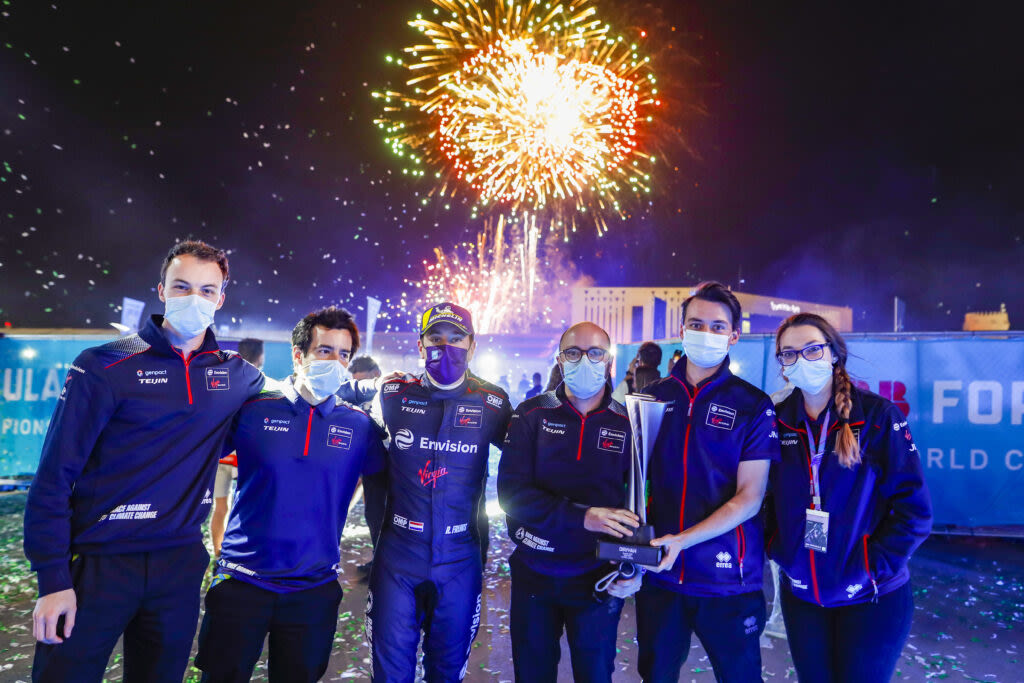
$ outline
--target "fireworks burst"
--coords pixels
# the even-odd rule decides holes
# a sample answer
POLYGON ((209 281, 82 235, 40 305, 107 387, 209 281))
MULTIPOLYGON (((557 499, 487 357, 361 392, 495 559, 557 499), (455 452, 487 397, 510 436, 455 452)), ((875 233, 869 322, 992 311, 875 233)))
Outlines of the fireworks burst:
POLYGON ((405 172, 421 176, 432 170, 442 195, 468 189, 476 203, 475 212, 520 213, 553 229, 561 227, 566 238, 581 219, 591 223, 603 234, 609 217, 623 214, 623 200, 650 192, 650 169, 655 159, 641 149, 641 129, 660 102, 648 59, 640 56, 635 45, 612 35, 610 26, 598 19, 592 0, 569 0, 559 3, 506 0, 433 0, 435 20, 418 17, 409 24, 430 41, 405 48, 406 58, 388 59, 409 70, 405 91, 373 93, 385 103, 378 122, 394 152, 411 163, 405 172))

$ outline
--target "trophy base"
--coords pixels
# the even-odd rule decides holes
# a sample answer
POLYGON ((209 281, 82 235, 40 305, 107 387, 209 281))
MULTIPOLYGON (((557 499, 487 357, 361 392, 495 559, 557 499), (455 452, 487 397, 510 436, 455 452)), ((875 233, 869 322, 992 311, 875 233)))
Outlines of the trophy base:
POLYGON ((598 539, 597 554, 598 559, 607 560, 615 562, 626 562, 651 567, 656 566, 660 563, 663 553, 663 548, 648 545, 654 537, 653 526, 645 525, 633 531, 633 536, 626 539, 613 539, 606 537, 598 539))
POLYGON ((658 547, 646 546, 613 541, 598 540, 597 555, 599 559, 617 562, 626 562, 649 567, 655 567, 660 563, 664 549, 658 547))

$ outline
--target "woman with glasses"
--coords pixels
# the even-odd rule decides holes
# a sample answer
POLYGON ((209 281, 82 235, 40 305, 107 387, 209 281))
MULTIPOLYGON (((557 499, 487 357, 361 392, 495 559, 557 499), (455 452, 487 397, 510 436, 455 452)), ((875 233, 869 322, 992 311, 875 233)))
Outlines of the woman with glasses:
POLYGON ((913 603, 907 564, 911 555, 930 533, 932 513, 918 453, 903 413, 889 401, 853 385, 846 369, 848 353, 844 340, 825 318, 804 312, 784 320, 776 335, 776 348, 782 374, 795 390, 776 407, 783 459, 770 469, 771 499, 767 506, 769 533, 768 553, 783 569, 781 599, 791 652, 800 682, 889 682, 910 630, 913 603))

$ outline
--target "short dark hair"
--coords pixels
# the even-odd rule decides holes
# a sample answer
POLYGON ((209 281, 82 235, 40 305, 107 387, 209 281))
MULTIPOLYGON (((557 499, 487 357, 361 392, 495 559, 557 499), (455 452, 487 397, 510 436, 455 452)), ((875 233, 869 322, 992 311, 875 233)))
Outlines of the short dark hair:
POLYGON ((663 354, 661 347, 656 343, 652 341, 642 343, 638 351, 638 356, 640 363, 644 366, 652 368, 658 368, 662 362, 663 354))
POLYGON ((264 343, 262 340, 253 338, 244 338, 238 344, 238 352, 241 357, 250 363, 255 365, 259 359, 264 353, 264 343))
POLYGON ((225 251, 199 240, 187 240, 176 243, 168 252, 160 269, 160 282, 165 283, 166 273, 171 262, 177 257, 185 255, 190 255, 202 261, 209 262, 215 262, 219 267, 223 277, 222 290, 227 286, 229 275, 229 268, 228 259, 225 251))
POLYGON ((377 362, 371 357, 367 355, 352 358, 348 366, 349 372, 353 374, 367 372, 379 372, 380 370, 377 362))
POLYGON ((742 315, 741 305, 735 295, 722 283, 715 281, 706 281, 699 284, 694 293, 682 303, 682 317, 685 322, 687 306, 694 300, 698 299, 724 305, 730 311, 732 330, 738 329, 742 315))
POLYGON ((637 367, 634 376, 634 388, 635 392, 642 392, 647 386, 660 378, 660 372, 656 367, 648 366, 637 367))
POLYGON ((534 385, 540 385, 541 381, 542 381, 542 377, 541 373, 537 372, 533 372, 532 378, 534 385))
POLYGON ((344 329, 349 331, 352 338, 352 345, 351 354, 354 355, 359 347, 359 332, 358 327, 353 317, 346 309, 333 306, 329 306, 309 313, 294 327, 292 334, 292 345, 299 348, 303 355, 308 352, 312 343, 314 327, 321 326, 330 329, 344 329))

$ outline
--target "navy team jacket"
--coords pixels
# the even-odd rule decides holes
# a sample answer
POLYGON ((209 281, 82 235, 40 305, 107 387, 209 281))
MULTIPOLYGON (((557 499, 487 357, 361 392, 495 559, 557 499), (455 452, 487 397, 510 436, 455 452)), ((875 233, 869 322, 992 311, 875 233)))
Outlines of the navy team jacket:
POLYGON ((70 368, 45 439, 39 467, 30 489, 25 514, 25 552, 38 576, 40 596, 72 587, 69 566, 72 553, 108 554, 142 552, 202 541, 200 525, 209 514, 215 470, 231 420, 245 401, 259 393, 265 381, 261 372, 234 353, 219 350, 213 331, 208 329, 202 346, 186 359, 167 340, 161 330, 162 316, 154 315, 140 332, 82 352, 70 368))
POLYGON ((379 394, 382 417, 390 436, 387 464, 388 474, 388 505, 381 545, 384 554, 400 550, 415 561, 434 565, 481 557, 475 520, 486 478, 489 445, 502 446, 512 411, 507 395, 499 387, 472 376, 456 389, 441 392, 423 375, 385 382, 379 394))
POLYGON ((568 401, 562 385, 555 391, 541 394, 520 404, 512 417, 500 463, 497 483, 499 500, 507 516, 507 528, 516 545, 515 554, 536 572, 553 576, 576 576, 602 565, 595 555, 597 534, 584 529, 584 517, 588 507, 624 508, 631 455, 631 430, 623 406, 611 399, 611 387, 606 387, 603 400, 595 410, 584 416, 568 401))
POLYGON ((315 407, 308 404, 288 380, 276 391, 267 391, 244 405, 236 418, 227 446, 238 453, 238 487, 223 543, 219 567, 222 572, 273 592, 289 592, 317 586, 338 578, 340 558, 339 544, 353 493, 360 475, 378 473, 384 466, 383 432, 364 412, 334 396, 315 407))
MULTIPOLYGON (((753 460, 779 460, 779 443, 772 401, 763 391, 732 374, 728 356, 716 373, 696 387, 689 386, 685 378, 685 356, 675 363, 671 375, 644 389, 659 400, 674 402, 667 410, 648 468, 648 520, 654 525, 657 535, 675 534, 704 520, 736 494, 738 463, 753 460)), ((761 590, 764 549, 764 530, 762 516, 756 515, 734 529, 681 552, 673 568, 660 573, 648 572, 645 579, 663 588, 694 596, 723 596, 761 590)))
MULTIPOLYGON (((912 553, 930 533, 932 518, 930 498, 923 477, 919 454, 910 433, 905 416, 892 403, 875 394, 854 387, 849 422, 860 443, 862 462, 849 470, 841 466, 833 451, 840 426, 833 403, 829 403, 830 419, 824 459, 819 469, 823 509, 829 513, 827 552, 823 554, 803 547, 806 510, 811 507, 811 473, 807 421, 801 390, 797 389, 777 407, 783 459, 772 466, 770 503, 767 507, 769 527, 769 554, 785 572, 784 585, 798 598, 828 607, 862 603, 902 587, 909 579, 907 564, 912 553)), ((822 424, 811 422, 814 438, 818 437, 822 424)))

